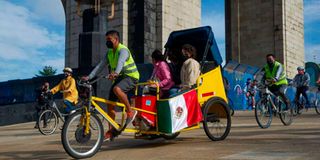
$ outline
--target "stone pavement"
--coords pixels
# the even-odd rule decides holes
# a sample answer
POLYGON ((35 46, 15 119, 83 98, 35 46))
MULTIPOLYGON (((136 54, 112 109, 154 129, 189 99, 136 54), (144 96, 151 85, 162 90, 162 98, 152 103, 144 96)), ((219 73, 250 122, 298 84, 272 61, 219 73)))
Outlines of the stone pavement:
MULTIPOLYGON (((133 138, 132 134, 126 134, 121 136, 113 142, 104 142, 101 149, 92 159, 125 160, 147 160, 151 159, 158 160, 171 160, 202 159, 209 160, 213 159, 226 160, 238 160, 242 159, 255 160, 316 160, 320 159, 320 117, 312 108, 308 112, 304 112, 301 116, 295 118, 292 126, 283 126, 278 117, 274 119, 270 128, 266 129, 260 129, 255 120, 253 112, 247 111, 237 111, 232 118, 232 126, 231 131, 226 140, 217 142, 210 141, 207 137, 202 129, 195 130, 181 133, 177 139, 168 141, 161 138, 154 140, 138 140, 133 138)), ((41 160, 58 159, 72 159, 66 153, 63 148, 60 139, 61 130, 57 130, 55 134, 48 136, 43 136, 35 129, 33 129, 34 123, 25 123, 8 126, 0 127, 0 159, 37 159, 41 160)))

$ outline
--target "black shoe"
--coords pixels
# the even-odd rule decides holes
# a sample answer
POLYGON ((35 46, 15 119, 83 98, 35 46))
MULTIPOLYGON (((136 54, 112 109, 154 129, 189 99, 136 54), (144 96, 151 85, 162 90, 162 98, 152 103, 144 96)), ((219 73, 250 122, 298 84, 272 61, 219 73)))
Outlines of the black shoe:
POLYGON ((37 123, 34 127, 36 129, 40 128, 39 127, 37 123))

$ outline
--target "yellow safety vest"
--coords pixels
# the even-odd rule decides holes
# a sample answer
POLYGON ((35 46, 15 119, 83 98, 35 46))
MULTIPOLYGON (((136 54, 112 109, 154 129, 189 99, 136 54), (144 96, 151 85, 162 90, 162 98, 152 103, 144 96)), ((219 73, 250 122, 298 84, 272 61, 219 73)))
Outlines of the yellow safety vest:
MULTIPOLYGON (((276 73, 278 69, 282 64, 276 61, 275 62, 272 72, 270 69, 269 65, 267 64, 264 66, 266 79, 270 79, 275 78, 277 73, 276 73)), ((273 85, 287 85, 288 83, 287 79, 286 78, 285 70, 283 70, 283 71, 280 76, 280 77, 276 83, 273 85)))
POLYGON ((120 43, 119 44, 117 48, 115 53, 113 53, 113 49, 109 49, 107 55, 108 60, 111 68, 111 71, 114 72, 116 68, 118 63, 119 55, 120 50, 124 48, 125 49, 129 52, 129 57, 126 61, 123 67, 121 72, 120 73, 121 76, 123 74, 129 76, 137 80, 139 80, 139 78, 140 76, 137 68, 133 58, 132 57, 130 50, 125 46, 120 43))

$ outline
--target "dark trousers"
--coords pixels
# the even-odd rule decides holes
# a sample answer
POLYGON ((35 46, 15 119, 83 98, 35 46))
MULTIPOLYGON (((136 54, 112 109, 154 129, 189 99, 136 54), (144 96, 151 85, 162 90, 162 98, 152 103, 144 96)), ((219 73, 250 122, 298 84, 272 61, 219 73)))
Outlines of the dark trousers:
POLYGON ((308 87, 307 86, 303 86, 301 87, 297 87, 296 93, 295 96, 295 102, 299 102, 300 95, 302 94, 303 96, 306 100, 306 104, 309 104, 309 102, 306 92, 308 89, 308 87))
POLYGON ((287 85, 273 85, 269 87, 268 87, 271 92, 277 96, 280 96, 283 100, 285 102, 286 106, 289 106, 290 104, 290 102, 288 98, 286 97, 285 93, 286 87, 287 89, 287 85))

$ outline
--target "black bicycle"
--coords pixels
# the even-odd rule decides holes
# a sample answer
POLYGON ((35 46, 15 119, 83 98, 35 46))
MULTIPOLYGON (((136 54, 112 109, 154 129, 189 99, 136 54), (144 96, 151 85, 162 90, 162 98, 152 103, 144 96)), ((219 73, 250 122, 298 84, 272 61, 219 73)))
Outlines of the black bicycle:
POLYGON ((270 127, 272 120, 273 114, 275 117, 278 113, 282 123, 287 126, 291 124, 293 120, 293 111, 291 107, 286 105, 280 96, 277 96, 272 93, 268 88, 268 83, 271 84, 267 81, 263 84, 258 85, 258 88, 261 94, 261 97, 257 104, 255 108, 255 117, 258 124, 260 128, 266 128, 270 127))
POLYGON ((318 115, 319 114, 320 116, 320 97, 319 99, 320 94, 320 90, 319 90, 316 92, 315 99, 312 104, 313 104, 318 115))
POLYGON ((230 108, 230 115, 233 116, 235 112, 234 109, 234 104, 231 98, 228 97, 230 96, 227 96, 229 108, 230 108))
POLYGON ((306 101, 302 95, 301 94, 298 100, 294 100, 294 103, 292 103, 293 114, 294 116, 299 115, 302 113, 303 109, 306 109, 306 101))

